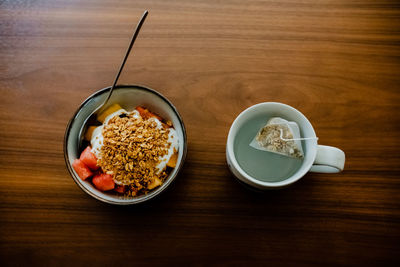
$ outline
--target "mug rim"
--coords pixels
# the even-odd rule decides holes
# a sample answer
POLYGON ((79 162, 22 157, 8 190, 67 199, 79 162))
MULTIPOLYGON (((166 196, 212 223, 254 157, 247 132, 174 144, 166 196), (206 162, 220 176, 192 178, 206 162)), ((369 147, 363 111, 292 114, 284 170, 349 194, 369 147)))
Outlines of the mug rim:
POLYGON ((76 110, 71 118, 68 123, 66 129, 64 136, 64 142, 63 146, 64 158, 68 171, 70 175, 73 179, 80 189, 89 195, 98 200, 109 204, 122 205, 130 205, 142 203, 151 200, 165 191, 176 178, 180 172, 184 164, 187 154, 187 140, 186 129, 182 118, 176 107, 167 98, 157 91, 148 87, 141 85, 135 85, 123 84, 121 85, 116 85, 114 90, 123 89, 138 89, 146 91, 152 93, 160 98, 171 107, 177 118, 182 129, 183 141, 183 146, 182 157, 179 165, 174 168, 177 168, 175 175, 171 177, 165 181, 166 186, 162 190, 154 191, 154 194, 149 194, 142 198, 138 199, 132 198, 131 201, 124 201, 112 200, 106 199, 94 193, 87 189, 78 182, 71 165, 69 160, 68 151, 68 147, 67 142, 69 138, 70 134, 71 126, 74 122, 76 120, 77 116, 84 106, 92 99, 103 94, 111 88, 110 86, 100 89, 92 94, 84 100, 76 110))
POLYGON ((314 129, 312 125, 305 115, 300 112, 300 111, 289 105, 277 102, 263 102, 251 106, 242 111, 235 119, 232 124, 229 130, 226 147, 227 147, 227 155, 232 166, 242 177, 237 177, 236 173, 233 173, 236 178, 251 185, 260 187, 265 188, 278 188, 286 186, 296 182, 304 176, 311 168, 314 162, 316 157, 317 147, 317 141, 315 147, 311 153, 311 162, 307 165, 302 164, 300 168, 301 172, 288 178, 281 181, 275 182, 268 182, 259 180, 246 173, 240 166, 236 159, 236 157, 233 149, 234 145, 235 136, 238 130, 239 129, 234 129, 241 120, 244 115, 262 106, 273 105, 282 106, 296 113, 302 117, 308 125, 313 135, 312 137, 316 137, 314 129))

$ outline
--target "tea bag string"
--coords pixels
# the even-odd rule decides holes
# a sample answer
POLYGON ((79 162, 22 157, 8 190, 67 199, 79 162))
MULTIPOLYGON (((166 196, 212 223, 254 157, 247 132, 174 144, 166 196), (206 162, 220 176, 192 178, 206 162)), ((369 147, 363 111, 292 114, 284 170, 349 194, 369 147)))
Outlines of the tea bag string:
MULTIPOLYGON (((287 139, 283 137, 283 131, 282 129, 278 129, 280 130, 280 139, 284 141, 293 141, 310 140, 318 140, 318 137, 314 137, 302 138, 297 138, 287 139)), ((274 123, 276 124, 285 125, 289 128, 289 124, 287 123, 274 123)))
POLYGON ((284 141, 294 141, 309 140, 318 140, 318 137, 301 138, 295 138, 289 139, 283 138, 283 131, 284 130, 280 129, 280 139, 284 141))

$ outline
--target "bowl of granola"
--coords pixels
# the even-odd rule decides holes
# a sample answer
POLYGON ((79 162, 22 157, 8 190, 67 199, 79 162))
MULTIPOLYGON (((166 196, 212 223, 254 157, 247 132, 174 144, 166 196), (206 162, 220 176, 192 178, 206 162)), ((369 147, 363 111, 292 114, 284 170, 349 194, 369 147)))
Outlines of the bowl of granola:
POLYGON ((155 90, 146 87, 135 85, 122 85, 116 87, 111 98, 102 112, 98 114, 96 120, 88 121, 88 126, 84 127, 84 122, 91 114, 104 100, 110 88, 101 89, 86 99, 72 117, 67 126, 64 141, 64 155, 67 168, 73 179, 82 190, 98 200, 111 204, 126 205, 140 203, 153 198, 165 190, 175 179, 182 168, 187 152, 187 140, 183 120, 174 105, 166 98, 155 90))

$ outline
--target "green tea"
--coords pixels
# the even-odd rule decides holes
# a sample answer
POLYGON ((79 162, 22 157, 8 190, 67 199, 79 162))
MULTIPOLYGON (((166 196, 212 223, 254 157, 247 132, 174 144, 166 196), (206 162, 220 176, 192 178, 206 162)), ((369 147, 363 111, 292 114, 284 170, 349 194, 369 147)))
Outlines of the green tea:
POLYGON ((244 123, 242 127, 238 131, 234 143, 234 151, 236 159, 243 170, 249 175, 258 180, 268 182, 277 182, 285 180, 295 174, 302 165, 303 159, 298 159, 289 157, 266 151, 259 150, 254 148, 249 145, 250 143, 256 135, 260 128, 264 126, 269 118, 264 116, 258 116, 244 123))

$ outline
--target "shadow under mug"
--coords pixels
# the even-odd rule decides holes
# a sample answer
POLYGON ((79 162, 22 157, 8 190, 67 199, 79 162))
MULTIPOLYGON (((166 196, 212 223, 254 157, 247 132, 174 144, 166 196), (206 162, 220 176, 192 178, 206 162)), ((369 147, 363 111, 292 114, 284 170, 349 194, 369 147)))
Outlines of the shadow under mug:
POLYGON ((281 188, 289 185, 301 179, 307 172, 336 173, 343 170, 345 161, 345 155, 343 151, 337 148, 329 146, 318 145, 317 139, 308 140, 303 143, 305 153, 303 161, 301 166, 295 173, 285 180, 274 182, 268 182, 259 180, 246 173, 240 166, 237 161, 234 150, 234 145, 236 136, 240 128, 248 121, 258 116, 263 115, 267 118, 272 117, 281 117, 289 121, 293 121, 297 123, 299 127, 303 137, 317 137, 311 124, 305 116, 299 111, 292 107, 285 104, 273 102, 266 102, 251 106, 239 114, 232 124, 228 135, 226 147, 226 157, 229 169, 239 180, 249 185, 259 189, 266 189, 281 188))

